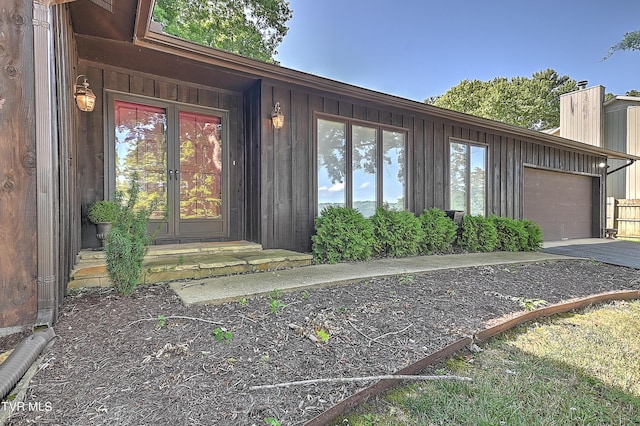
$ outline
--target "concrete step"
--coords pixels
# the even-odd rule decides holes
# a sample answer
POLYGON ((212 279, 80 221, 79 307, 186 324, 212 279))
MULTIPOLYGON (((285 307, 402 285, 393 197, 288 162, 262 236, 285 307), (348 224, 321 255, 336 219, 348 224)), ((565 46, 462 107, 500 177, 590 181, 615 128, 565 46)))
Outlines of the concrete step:
MULTIPOLYGON (((203 243, 167 246, 151 246, 145 259, 139 283, 153 283, 206 278, 225 275, 241 274, 262 271, 307 266, 311 264, 312 255, 277 249, 262 250, 260 244, 244 243, 240 244, 203 243)), ((69 289, 88 287, 107 287, 112 285, 107 272, 103 252, 87 250, 80 253, 70 281, 68 285, 69 289)))

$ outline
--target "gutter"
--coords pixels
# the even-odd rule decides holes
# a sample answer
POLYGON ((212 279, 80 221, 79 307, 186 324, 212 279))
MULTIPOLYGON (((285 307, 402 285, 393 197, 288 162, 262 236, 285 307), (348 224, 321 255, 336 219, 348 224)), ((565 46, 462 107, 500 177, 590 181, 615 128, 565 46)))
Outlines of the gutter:
POLYGON ((628 159, 626 164, 625 164, 614 169, 610 171, 607 171, 607 176, 612 174, 616 172, 626 168, 634 164, 636 160, 634 159, 628 159))

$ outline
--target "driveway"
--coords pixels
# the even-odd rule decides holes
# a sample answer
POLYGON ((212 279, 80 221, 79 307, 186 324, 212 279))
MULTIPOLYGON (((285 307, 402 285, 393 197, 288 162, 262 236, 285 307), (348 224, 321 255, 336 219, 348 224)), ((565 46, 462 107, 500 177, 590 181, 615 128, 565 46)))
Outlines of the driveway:
POLYGON ((593 259, 605 263, 633 268, 640 269, 640 243, 627 241, 600 239, 581 239, 556 242, 544 242, 543 252, 574 257, 593 259))

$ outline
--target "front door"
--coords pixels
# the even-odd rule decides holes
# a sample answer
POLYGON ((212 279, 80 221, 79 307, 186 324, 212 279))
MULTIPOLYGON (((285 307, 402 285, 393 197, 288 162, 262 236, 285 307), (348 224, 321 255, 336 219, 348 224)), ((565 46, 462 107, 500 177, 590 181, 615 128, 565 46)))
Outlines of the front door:
POLYGON ((158 231, 156 238, 158 242, 178 242, 212 240, 229 236, 227 226, 224 152, 225 145, 224 128, 226 117, 225 112, 186 108, 175 105, 155 105, 115 99, 114 104, 113 178, 113 189, 126 192, 132 173, 137 171, 141 187, 140 206, 150 206, 154 201, 158 206, 151 216, 151 228, 158 231))

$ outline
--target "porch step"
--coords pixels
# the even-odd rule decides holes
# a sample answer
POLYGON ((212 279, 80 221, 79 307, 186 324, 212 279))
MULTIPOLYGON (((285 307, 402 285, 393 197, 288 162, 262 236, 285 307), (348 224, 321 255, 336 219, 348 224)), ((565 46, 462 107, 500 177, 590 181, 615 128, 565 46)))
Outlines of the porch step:
MULTIPOLYGON (((278 269, 306 266, 311 264, 312 255, 285 250, 275 249, 263 250, 260 244, 245 242, 233 242, 231 243, 199 243, 150 246, 148 253, 144 260, 143 269, 139 282, 145 284, 191 279, 197 279, 278 269)), ((82 250, 79 255, 68 286, 69 289, 88 287, 107 287, 112 285, 106 269, 105 256, 104 251, 82 250)))

